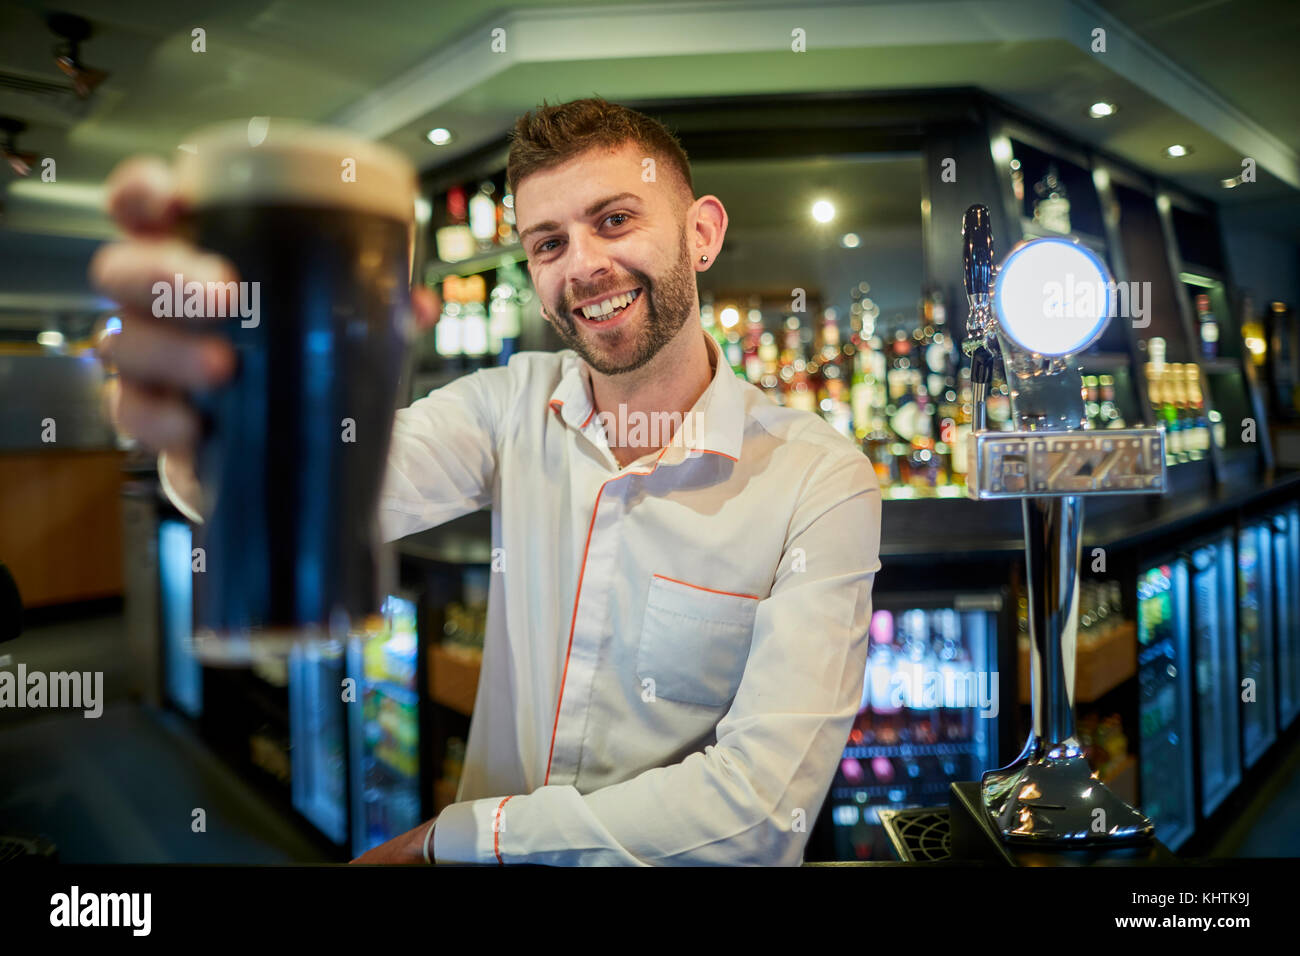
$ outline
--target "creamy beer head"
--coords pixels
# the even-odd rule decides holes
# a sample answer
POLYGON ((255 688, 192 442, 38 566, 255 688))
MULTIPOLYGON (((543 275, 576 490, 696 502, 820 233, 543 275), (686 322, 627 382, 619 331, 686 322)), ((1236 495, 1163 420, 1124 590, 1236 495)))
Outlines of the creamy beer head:
POLYGON ((400 152, 384 144, 367 141, 350 132, 283 119, 254 118, 208 126, 185 137, 176 168, 179 195, 192 207, 257 202, 340 208, 387 216, 404 222, 413 221, 417 186, 414 168, 400 152))

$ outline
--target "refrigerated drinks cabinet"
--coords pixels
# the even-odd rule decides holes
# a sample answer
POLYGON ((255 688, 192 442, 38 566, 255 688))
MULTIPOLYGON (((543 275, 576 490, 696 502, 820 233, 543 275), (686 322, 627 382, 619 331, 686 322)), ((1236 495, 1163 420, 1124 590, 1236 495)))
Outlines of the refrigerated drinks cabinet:
POLYGON ((1273 647, 1272 546, 1269 526, 1262 521, 1244 525, 1238 536, 1238 628, 1240 677, 1242 682, 1240 705, 1242 732, 1242 747, 1246 768, 1253 766, 1277 738, 1277 703, 1273 647))
POLYGON ((1194 831, 1195 819, 1191 737, 1191 692, 1188 663, 1190 657, 1188 615, 1189 570, 1186 560, 1173 559, 1140 572, 1138 580, 1138 659, 1140 750, 1140 807, 1155 826, 1156 837, 1175 853, 1194 831))
POLYGON ((999 680, 998 637, 1002 600, 1000 594, 922 599, 877 600, 870 626, 870 642, 861 703, 827 797, 835 858, 843 860, 890 859, 889 843, 878 817, 880 810, 945 804, 950 782, 977 778, 986 770, 998 765, 998 724, 1005 689, 999 680))

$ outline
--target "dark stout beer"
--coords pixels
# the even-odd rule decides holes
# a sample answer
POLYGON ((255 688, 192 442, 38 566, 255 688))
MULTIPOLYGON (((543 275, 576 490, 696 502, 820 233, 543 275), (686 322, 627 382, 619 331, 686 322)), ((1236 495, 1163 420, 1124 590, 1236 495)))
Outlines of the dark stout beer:
POLYGON ((180 188, 191 206, 183 230, 198 247, 224 255, 237 268, 240 285, 209 290, 196 284, 154 291, 172 295, 171 312, 179 322, 220 331, 234 346, 237 368, 229 384, 194 397, 204 426, 195 468, 204 494, 204 522, 194 533, 206 567, 194 569, 196 651, 203 660, 242 663, 263 653, 285 653, 295 640, 340 638, 378 607, 376 512, 410 327, 409 276, 415 181, 413 169, 397 153, 340 133, 275 121, 263 140, 240 125, 213 128, 190 139, 196 151, 185 155, 179 165, 180 188))

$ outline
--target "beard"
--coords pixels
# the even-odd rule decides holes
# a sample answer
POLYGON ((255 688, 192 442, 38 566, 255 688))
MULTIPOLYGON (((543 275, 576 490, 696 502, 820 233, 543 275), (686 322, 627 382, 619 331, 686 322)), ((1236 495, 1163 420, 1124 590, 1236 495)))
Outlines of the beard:
MULTIPOLYGON (((565 346, 573 350, 596 371, 605 375, 615 375, 634 371, 646 365, 671 341, 692 313, 694 297, 694 276, 690 265, 687 238, 683 230, 677 259, 662 276, 654 279, 639 271, 629 270, 635 284, 642 289, 640 298, 645 300, 646 317, 638 328, 628 324, 606 332, 579 329, 571 309, 562 307, 553 311, 542 309, 565 346)), ((627 282, 585 295, 574 295, 579 299, 586 299, 606 291, 613 293, 629 288, 627 282)))

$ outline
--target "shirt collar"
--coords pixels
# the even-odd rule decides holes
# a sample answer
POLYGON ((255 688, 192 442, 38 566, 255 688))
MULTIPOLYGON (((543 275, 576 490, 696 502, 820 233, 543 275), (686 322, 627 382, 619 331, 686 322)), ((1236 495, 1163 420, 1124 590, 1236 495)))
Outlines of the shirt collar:
MULTIPOLYGON (((674 436, 673 441, 658 459, 658 464, 673 464, 705 454, 718 455, 737 462, 740 458, 745 424, 744 384, 738 380, 717 342, 701 329, 715 366, 713 377, 674 436)), ((592 423, 595 413, 588 364, 571 351, 564 356, 561 379, 548 401, 549 407, 569 426, 582 431, 592 423)))

